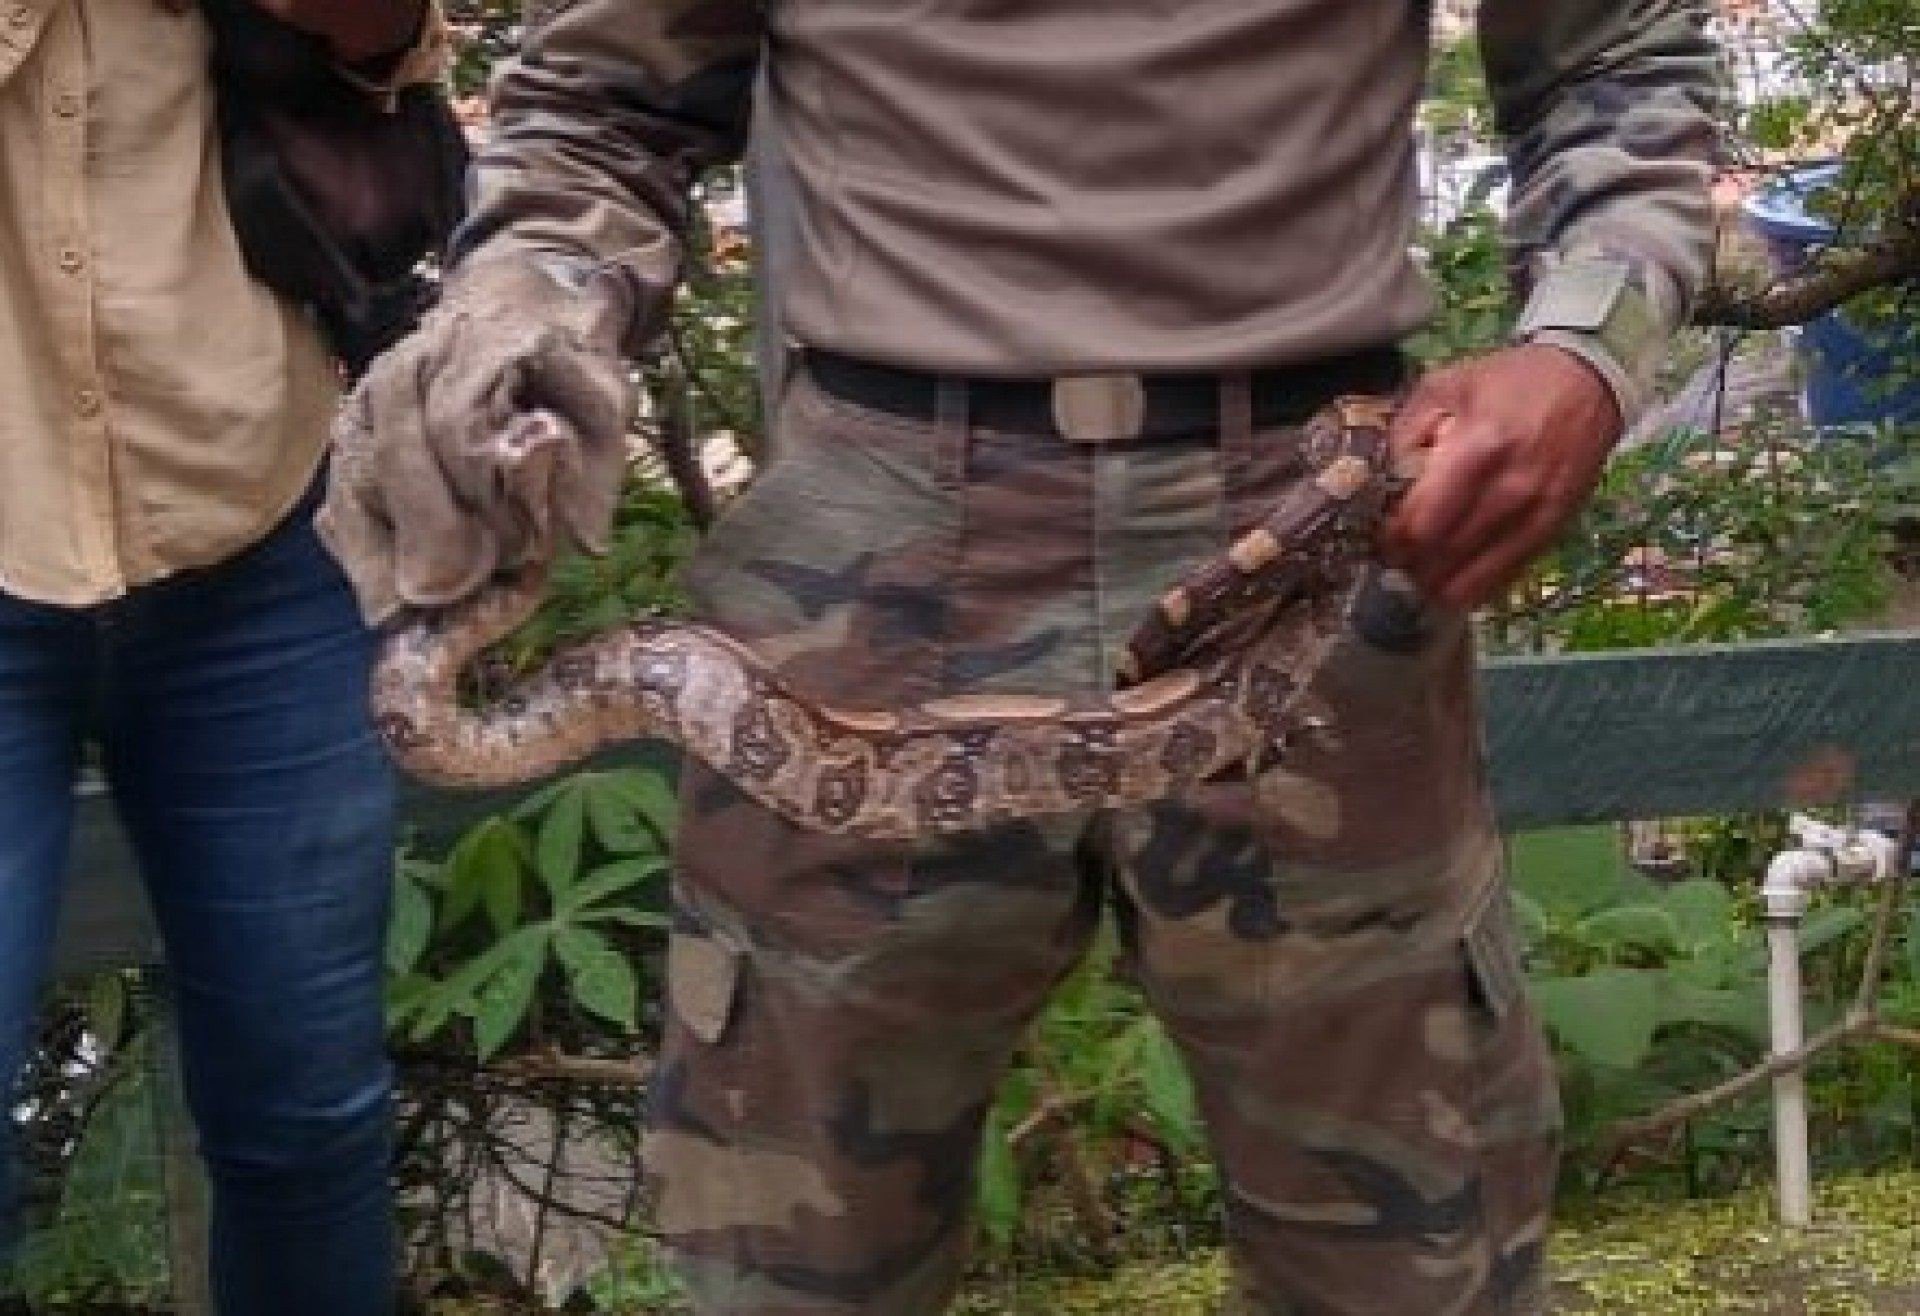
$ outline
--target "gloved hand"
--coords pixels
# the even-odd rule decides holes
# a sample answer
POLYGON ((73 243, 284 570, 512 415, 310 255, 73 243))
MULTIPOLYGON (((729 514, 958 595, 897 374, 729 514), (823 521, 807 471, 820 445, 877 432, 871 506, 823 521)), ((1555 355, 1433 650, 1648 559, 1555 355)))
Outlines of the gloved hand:
POLYGON ((500 256, 457 269, 442 300, 415 334, 376 360, 336 420, 330 486, 316 523, 322 538, 348 575, 369 623, 383 623, 403 606, 437 607, 459 600, 499 571, 547 559, 557 549, 556 531, 588 551, 604 550, 625 464, 635 385, 621 349, 630 318, 629 300, 616 283, 561 258, 500 256))

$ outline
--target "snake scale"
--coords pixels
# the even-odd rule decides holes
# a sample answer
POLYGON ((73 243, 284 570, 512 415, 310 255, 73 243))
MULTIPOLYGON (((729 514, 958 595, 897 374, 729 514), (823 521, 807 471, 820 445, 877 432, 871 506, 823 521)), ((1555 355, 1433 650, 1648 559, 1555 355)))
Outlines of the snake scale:
POLYGON ((548 775, 617 742, 651 737, 669 741, 723 774, 759 803, 808 828, 878 839, 978 828, 1013 819, 1133 805, 1165 797, 1233 768, 1281 761, 1290 740, 1314 726, 1306 692, 1340 633, 1380 519, 1400 489, 1387 447, 1388 403, 1349 397, 1324 408, 1300 431, 1305 468, 1259 524, 1166 593, 1130 640, 1113 693, 1078 697, 972 695, 887 710, 825 706, 802 697, 737 642, 707 627, 649 618, 572 646, 481 708, 463 706, 461 673, 483 648, 516 627, 540 603, 545 575, 535 570, 490 586, 468 602, 408 619, 385 643, 373 677, 374 722, 397 763, 419 779, 453 788, 496 788, 548 775))

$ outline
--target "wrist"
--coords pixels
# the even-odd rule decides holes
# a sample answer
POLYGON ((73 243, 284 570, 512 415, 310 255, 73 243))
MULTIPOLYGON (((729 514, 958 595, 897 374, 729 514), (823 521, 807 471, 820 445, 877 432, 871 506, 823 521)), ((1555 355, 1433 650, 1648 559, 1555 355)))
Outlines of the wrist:
POLYGON ((1672 333, 1668 321, 1642 284, 1641 273, 1625 261, 1591 254, 1554 263, 1542 271, 1516 328, 1516 338, 1523 343, 1552 347, 1580 361, 1604 383, 1615 403, 1623 427, 1633 425, 1649 405, 1656 376, 1672 333))
POLYGON ((1552 350, 1562 358, 1571 362, 1592 384, 1601 409, 1610 410, 1615 426, 1615 442, 1636 421, 1645 408, 1644 394, 1624 372, 1615 358, 1588 335, 1555 331, 1544 331, 1529 338, 1524 346, 1552 350))
POLYGON ((480 255, 456 264, 446 277, 443 304, 471 314, 535 320, 568 333, 586 347, 618 356, 630 335, 636 312, 632 296, 606 263, 583 255, 536 249, 517 248, 480 255))

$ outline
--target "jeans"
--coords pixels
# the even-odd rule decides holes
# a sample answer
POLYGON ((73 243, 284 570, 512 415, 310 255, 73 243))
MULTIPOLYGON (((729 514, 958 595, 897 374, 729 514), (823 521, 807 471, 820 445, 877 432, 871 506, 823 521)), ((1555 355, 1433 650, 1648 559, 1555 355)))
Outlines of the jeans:
MULTIPOLYGON (((372 1316, 392 1310, 393 1216, 389 1190, 391 1080, 383 1033, 381 952, 391 887, 394 784, 365 712, 372 644, 342 578, 312 533, 310 501, 265 540, 232 561, 153 585, 95 609, 50 608, 0 594, 0 1093, 12 1088, 30 1044, 56 916, 83 736, 95 732, 117 808, 136 849, 165 940, 179 1019, 185 1081, 213 1191, 211 1282, 222 1316, 372 1316)), ((12 1159, 0 1144, 0 1258, 8 1248, 12 1159)))

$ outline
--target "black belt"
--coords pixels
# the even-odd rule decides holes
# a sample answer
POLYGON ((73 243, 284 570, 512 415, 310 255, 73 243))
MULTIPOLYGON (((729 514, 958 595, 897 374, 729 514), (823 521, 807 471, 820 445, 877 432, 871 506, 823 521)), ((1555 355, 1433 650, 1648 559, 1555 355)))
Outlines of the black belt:
MULTIPOLYGON (((943 376, 807 348, 803 360, 812 378, 825 393, 849 403, 906 418, 930 422, 939 417, 943 385, 970 425, 1019 433, 1050 434, 1082 443, 1209 434, 1219 430, 1226 374, 1090 375, 1056 379, 943 376)), ((1396 347, 1379 347, 1311 362, 1247 372, 1253 425, 1258 428, 1300 423, 1337 396, 1352 394, 1391 394, 1401 387, 1409 376, 1406 359, 1396 347)))

